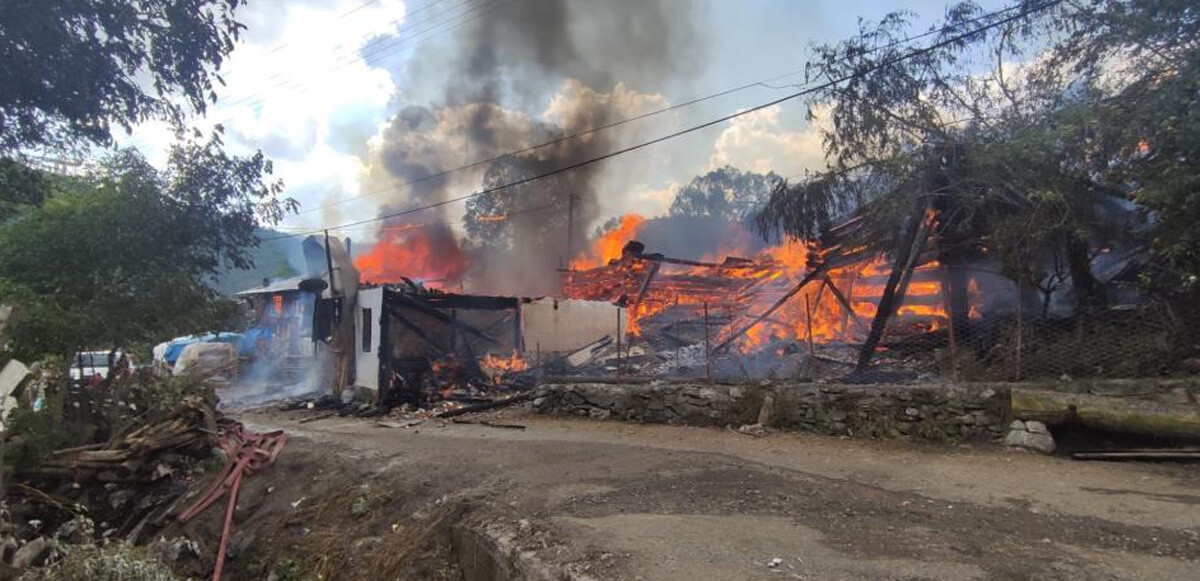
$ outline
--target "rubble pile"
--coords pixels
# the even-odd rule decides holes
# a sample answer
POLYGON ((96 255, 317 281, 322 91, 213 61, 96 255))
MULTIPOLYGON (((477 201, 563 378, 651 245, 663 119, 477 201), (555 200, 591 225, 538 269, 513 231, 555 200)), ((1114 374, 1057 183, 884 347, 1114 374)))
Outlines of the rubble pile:
POLYGON ((192 459, 209 457, 217 427, 215 412, 210 404, 197 397, 188 397, 169 419, 141 427, 112 441, 56 451, 35 473, 39 475, 61 475, 76 483, 93 481, 106 482, 152 482, 173 474, 178 464, 190 455, 192 459))
MULTIPOLYGON (((842 377, 851 371, 867 351, 888 369, 912 375, 937 368, 933 350, 944 341, 949 323, 942 283, 942 267, 931 254, 922 254, 903 270, 902 284, 893 284, 897 271, 885 255, 845 246, 837 238, 824 244, 788 243, 758 252, 753 258, 728 257, 706 261, 687 260, 646 252, 642 242, 629 241, 618 256, 602 264, 563 272, 563 293, 573 299, 608 301, 621 308, 627 318, 616 345, 597 345, 589 351, 570 354, 568 375, 630 374, 679 378, 709 377, 725 380, 842 377), (871 330, 883 303, 897 305, 884 326, 871 330)), ((970 318, 978 318, 979 291, 976 283, 969 293, 970 318)))
POLYGON ((98 539, 122 539, 133 544, 150 539, 171 520, 193 482, 206 480, 209 469, 219 466, 217 443, 220 422, 213 387, 200 376, 165 377, 146 369, 120 379, 115 377, 90 387, 77 384, 50 366, 40 366, 16 398, 23 403, 9 414, 5 427, 5 460, 12 473, 6 478, 8 507, 2 542, 14 548, 0 566, 25 569, 98 539), (76 529, 86 520, 90 534, 80 534, 76 529))

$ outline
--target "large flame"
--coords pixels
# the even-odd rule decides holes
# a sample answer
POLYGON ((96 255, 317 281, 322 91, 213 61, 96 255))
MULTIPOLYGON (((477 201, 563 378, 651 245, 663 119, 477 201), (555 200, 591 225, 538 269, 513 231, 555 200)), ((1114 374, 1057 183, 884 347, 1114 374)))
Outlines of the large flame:
POLYGON ((574 270, 581 270, 602 267, 621 257, 623 247, 627 242, 636 238, 646 220, 641 215, 631 213, 622 216, 617 227, 601 235, 594 243, 591 249, 578 255, 575 259, 570 261, 570 268, 574 270))
POLYGON ((354 262, 364 282, 383 283, 398 282, 404 277, 425 282, 431 286, 450 286, 460 282, 469 265, 467 257, 460 248, 457 240, 450 228, 441 223, 415 224, 386 225, 381 231, 380 240, 367 252, 355 258, 354 262))
MULTIPOLYGON (((598 300, 625 299, 628 308, 628 330, 635 336, 643 335, 648 320, 669 310, 680 318, 700 319, 707 307, 717 340, 723 340, 768 309, 824 259, 817 245, 794 240, 762 250, 751 259, 705 257, 713 266, 681 267, 663 263, 654 269, 650 260, 621 256, 621 250, 641 223, 640 219, 628 220, 596 243, 592 256, 604 259, 573 262, 575 270, 589 265, 590 270, 577 270, 567 274, 563 288, 568 297, 598 300), (649 286, 643 284, 653 274, 649 286)), ((876 312, 894 262, 884 255, 865 253, 863 260, 829 270, 826 276, 815 279, 770 316, 736 339, 742 351, 759 350, 775 340, 821 343, 863 341, 876 312)), ((942 284, 944 272, 940 264, 933 260, 917 267, 908 282, 904 299, 889 326, 892 332, 927 333, 945 328, 949 321, 942 284)), ((979 318, 980 291, 974 278, 968 288, 972 318, 979 318)))

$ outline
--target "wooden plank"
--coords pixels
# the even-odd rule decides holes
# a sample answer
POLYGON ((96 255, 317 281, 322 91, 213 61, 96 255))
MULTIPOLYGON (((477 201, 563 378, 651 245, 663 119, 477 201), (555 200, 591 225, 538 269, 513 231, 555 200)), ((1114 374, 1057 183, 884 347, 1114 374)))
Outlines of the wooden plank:
POLYGON ((824 265, 821 265, 808 274, 794 287, 778 300, 769 308, 759 315, 751 322, 736 331, 723 341, 715 348, 711 352, 715 353, 723 350, 735 340, 740 337, 753 328, 780 308, 803 289, 806 285, 819 276, 823 275, 825 271, 824 265))

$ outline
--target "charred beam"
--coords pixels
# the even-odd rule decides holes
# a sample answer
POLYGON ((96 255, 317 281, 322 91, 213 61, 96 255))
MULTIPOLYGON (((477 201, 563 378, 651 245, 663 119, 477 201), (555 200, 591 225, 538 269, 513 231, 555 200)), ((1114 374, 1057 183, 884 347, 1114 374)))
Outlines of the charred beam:
POLYGON ((440 355, 445 356, 447 351, 440 345, 422 329, 418 326, 410 321, 400 313, 396 308, 389 308, 390 314, 404 326, 411 331, 418 337, 433 347, 440 355))
POLYGON ((635 298, 631 305, 631 309, 636 309, 643 299, 660 268, 661 264, 657 262, 653 262, 648 269, 635 298))
POLYGON ((713 349, 712 352, 720 352, 735 340, 749 331, 780 308, 803 289, 808 284, 813 280, 825 274, 826 267, 822 265, 806 275, 799 283, 778 300, 769 308, 759 315, 755 317, 755 319, 732 334, 713 349))
POLYGON ((899 246, 895 263, 879 302, 877 310, 867 337, 860 350, 856 372, 865 371, 891 317, 903 301, 903 294, 907 286, 907 280, 915 267, 929 230, 928 205, 910 218, 902 242, 899 246))
POLYGON ((825 285, 830 289, 831 293, 844 310, 847 316, 858 329, 864 332, 869 331, 863 322, 859 319, 847 297, 840 290, 829 276, 825 276, 825 285))
POLYGON ((388 298, 402 306, 408 307, 428 315, 448 324, 453 325, 461 330, 490 342, 499 344, 501 342, 496 339, 474 327, 458 321, 438 308, 427 303, 419 299, 400 293, 389 293, 388 298))

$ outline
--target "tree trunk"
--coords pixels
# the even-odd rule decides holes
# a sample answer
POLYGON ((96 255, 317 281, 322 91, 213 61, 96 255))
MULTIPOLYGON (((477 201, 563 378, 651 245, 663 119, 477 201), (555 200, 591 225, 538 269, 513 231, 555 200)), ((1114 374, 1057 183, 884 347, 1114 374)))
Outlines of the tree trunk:
POLYGON ((1092 274, 1088 241, 1072 233, 1067 233, 1066 238, 1066 251, 1069 269, 1078 307, 1085 312, 1104 304, 1103 288, 1092 274))
POLYGON ((972 339, 969 315, 970 310, 969 291, 970 276, 967 267, 967 261, 956 252, 943 252, 941 256, 942 263, 945 264, 943 285, 946 295, 946 305, 951 321, 951 328, 956 336, 956 341, 961 345, 966 345, 973 349, 977 347, 972 339))
POLYGON ((928 221, 926 217, 929 206, 919 207, 905 224, 896 248, 896 259, 880 300, 867 337, 860 349, 855 371, 860 372, 866 371, 876 348, 890 319, 903 301, 904 289, 901 284, 904 273, 910 271, 914 268, 925 241, 929 234, 928 221))

